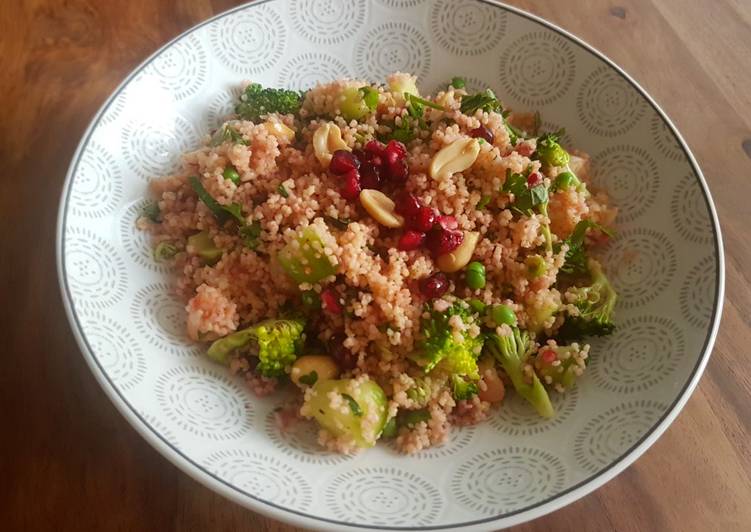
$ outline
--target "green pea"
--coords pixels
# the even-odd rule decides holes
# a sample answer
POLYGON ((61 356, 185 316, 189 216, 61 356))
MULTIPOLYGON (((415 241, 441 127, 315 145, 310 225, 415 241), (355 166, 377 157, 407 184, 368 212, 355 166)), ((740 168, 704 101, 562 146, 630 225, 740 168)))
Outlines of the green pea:
POLYGON ((562 190, 567 190, 578 181, 572 172, 565 171, 557 175, 553 184, 553 191, 562 190))
POLYGON ((475 298, 468 301, 470 307, 478 313, 483 313, 486 309, 487 305, 483 302, 478 299, 475 298))
POLYGON ((486 284, 486 273, 484 265, 476 260, 468 264, 465 274, 466 283, 469 288, 474 290, 484 288, 486 284))
POLYGON ((451 86, 456 89, 460 89, 465 87, 465 81, 463 78, 459 77, 453 77, 451 82, 451 86))
POLYGON ((489 315, 492 320, 498 325, 502 325, 505 324, 511 326, 516 325, 516 316, 513 310, 508 305, 502 304, 495 304, 490 308, 489 315))
POLYGON ((235 184, 239 184, 240 180, 240 176, 236 169, 232 165, 228 165, 223 171, 223 175, 224 179, 230 180, 235 184))

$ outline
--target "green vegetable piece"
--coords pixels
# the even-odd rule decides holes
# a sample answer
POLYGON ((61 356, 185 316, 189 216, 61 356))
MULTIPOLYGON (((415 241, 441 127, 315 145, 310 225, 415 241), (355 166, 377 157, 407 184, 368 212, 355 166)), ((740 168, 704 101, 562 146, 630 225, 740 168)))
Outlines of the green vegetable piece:
POLYGON ((223 171, 223 175, 224 179, 229 180, 235 184, 240 184, 240 176, 235 167, 229 164, 223 171))
POLYGON ((405 145, 412 141, 415 137, 415 133, 413 127, 409 124, 409 120, 402 116, 401 124, 398 126, 394 126, 392 132, 386 140, 397 140, 401 142, 405 145))
MULTIPOLYGON (((564 242, 568 247, 563 265, 560 269, 561 272, 575 276, 582 276, 589 275, 588 259, 585 247, 585 240, 586 232, 590 229, 595 229, 601 231, 610 237, 614 236, 612 232, 606 228, 590 220, 581 220, 577 224, 569 237, 564 242)), ((557 246, 556 252, 560 250, 560 246, 557 246)))
POLYGON ((602 336, 611 334, 615 329, 613 318, 614 309, 617 301, 617 294, 605 274, 599 262, 593 259, 589 259, 587 265, 591 278, 591 284, 587 286, 577 287, 570 289, 570 293, 574 294, 575 298, 574 304, 579 311, 579 316, 568 316, 558 332, 558 337, 563 340, 571 340, 578 339, 588 336, 602 336))
POLYGON ((492 321, 497 325, 503 325, 516 326, 517 320, 515 313, 512 308, 504 304, 493 304, 489 310, 489 315, 492 321))
POLYGON ((157 202, 150 202, 143 206, 141 211, 141 215, 147 218, 154 223, 162 223, 161 214, 159 206, 157 202))
POLYGON ((528 256, 525 260, 525 264, 527 269, 528 274, 533 278, 538 278, 545 274, 547 270, 546 264, 544 258, 539 255, 528 256))
POLYGON ((227 364, 229 355, 236 349, 243 348, 253 342, 257 345, 259 362, 255 369, 262 375, 268 377, 278 377, 284 374, 296 359, 304 341, 303 333, 305 321, 297 319, 270 319, 231 334, 213 342, 208 351, 208 356, 219 363, 227 364))
POLYGON ((380 386, 370 379, 362 382, 347 379, 339 380, 322 380, 315 383, 302 408, 302 412, 315 418, 319 425, 337 437, 350 437, 356 445, 363 448, 372 447, 383 433, 387 420, 387 398, 380 386), (348 407, 344 409, 338 404, 332 405, 332 397, 339 396, 348 407))
POLYGON ((486 271, 484 265, 476 260, 468 264, 465 271, 465 279, 468 287, 473 290, 485 288, 486 284, 486 271))
POLYGON ((378 104, 379 98, 379 94, 378 90, 370 86, 364 86, 359 89, 363 96, 363 100, 370 111, 376 110, 378 104))
POLYGON ((259 240, 261 233, 261 225, 259 221, 254 221, 250 224, 244 225, 239 228, 239 234, 242 239, 245 246, 252 250, 256 250, 260 243, 259 240))
POLYGON ((397 426, 396 417, 389 418, 384 427, 382 432, 381 437, 385 439, 390 439, 396 437, 397 433, 397 426))
POLYGON ((567 166, 570 159, 568 152, 559 144, 560 137, 564 134, 563 130, 553 133, 548 133, 538 138, 536 153, 537 158, 544 164, 559 167, 567 166))
POLYGON ((153 257, 156 262, 163 262, 168 260, 172 258, 177 254, 178 250, 174 245, 168 242, 161 242, 153 249, 153 257))
POLYGON ((377 91, 371 92, 375 90, 370 87, 364 88, 347 87, 342 92, 342 97, 340 105, 340 110, 343 117, 346 121, 359 120, 363 118, 374 110, 375 106, 371 108, 368 102, 372 103, 374 94, 375 98, 375 103, 377 106, 378 96, 377 91))
POLYGON ((460 108, 461 112, 467 115, 473 115, 478 109, 487 112, 501 112, 504 108, 491 89, 486 89, 485 91, 472 95, 467 95, 462 98, 460 108))
POLYGON ((198 177, 194 175, 189 177, 188 179, 191 186, 198 196, 199 198, 209 209, 213 213, 220 225, 224 223, 228 218, 229 214, 225 208, 214 199, 206 190, 198 177))
POLYGON ((577 363, 577 357, 584 363, 578 356, 579 350, 571 346, 543 346, 539 351, 535 359, 534 365, 538 373, 546 384, 554 385, 557 384, 567 389, 572 387, 575 383, 577 376, 577 368, 580 367, 577 363), (557 361, 557 365, 553 364, 557 361))
POLYGON ((429 307, 429 316, 421 319, 421 334, 422 338, 418 346, 418 350, 411 356, 424 368, 425 372, 429 372, 440 366, 442 370, 448 373, 466 376, 475 380, 479 378, 479 371, 477 365, 477 359, 482 348, 483 336, 472 337, 467 333, 456 338, 448 321, 454 316, 459 316, 467 326, 475 321, 475 312, 469 304, 463 301, 457 301, 444 312, 438 312, 429 307))
POLYGON ((483 314, 488 306, 485 303, 478 299, 472 299, 468 302, 470 306, 470 307, 479 314, 483 314))
POLYGON ((400 412, 398 416, 397 423, 398 427, 405 427, 412 428, 419 423, 424 422, 426 423, 430 420, 431 416, 427 409, 421 409, 417 410, 409 410, 400 412))
POLYGON ((534 213, 533 209, 548 202, 548 191, 544 184, 540 184, 530 188, 527 184, 527 177, 521 174, 513 173, 509 171, 501 191, 512 193, 514 196, 514 201, 512 205, 512 209, 521 214, 529 216, 534 213))
POLYGON ((490 195, 483 195, 480 200, 476 206, 477 210, 484 210, 490 202, 492 198, 490 195))
POLYGON ((289 276, 299 284, 304 283, 315 283, 327 277, 336 273, 336 269, 324 252, 323 243, 313 227, 309 226, 302 231, 297 238, 288 244, 279 252, 278 259, 282 267, 289 276))
POLYGON ((309 373, 305 375, 299 376, 299 382, 308 386, 314 385, 318 379, 318 373, 314 370, 309 373))
POLYGON ((454 89, 460 89, 465 87, 465 80, 461 77, 453 77, 450 84, 454 89))
POLYGON ((299 110, 302 104, 303 92, 284 89, 264 88, 259 84, 253 83, 248 85, 241 95, 238 103, 235 108, 236 113, 243 119, 257 122, 261 117, 270 113, 289 114, 296 114, 299 110))
POLYGON ((510 379, 517 393, 526 400, 532 404, 540 415, 546 418, 554 416, 554 409, 550 401, 548 394, 537 375, 533 372, 525 371, 529 354, 530 344, 528 334, 513 326, 510 333, 506 335, 499 335, 495 333, 489 334, 486 342, 485 347, 496 359, 510 379))
POLYGON ((234 127, 225 124, 224 126, 215 133, 211 139, 211 146, 218 146, 225 142, 230 142, 234 144, 248 145, 248 141, 243 138, 242 134, 237 131, 234 127))
POLYGON ((409 93, 404 93, 405 99, 408 105, 408 113, 415 118, 421 118, 424 114, 424 107, 428 107, 439 110, 444 110, 444 108, 438 104, 429 100, 421 98, 409 93))
POLYGON ((472 399, 470 398, 479 392, 478 387, 474 382, 468 381, 462 377, 457 375, 452 375, 451 379, 452 381, 452 389, 454 398, 458 401, 472 399))
POLYGON ((187 240, 188 246, 193 249, 196 254, 200 257, 208 264, 214 264, 221 258, 223 251, 215 246, 214 242, 207 231, 202 231, 190 236, 187 240))
POLYGON ((339 219, 326 215, 323 220, 329 225, 341 231, 346 231, 350 222, 350 219, 339 219))
POLYGON ((288 198, 289 197, 289 193, 282 183, 280 184, 277 189, 278 193, 284 198, 288 198))
POLYGON ((245 218, 242 214, 242 208, 240 204, 236 203, 230 203, 232 204, 220 206, 221 208, 233 218, 241 225, 245 225, 245 218))
POLYGON ((560 309, 557 303, 551 302, 538 307, 527 307, 526 311, 528 315, 527 324, 527 328, 530 334, 537 335, 541 333, 545 327, 545 324, 551 322, 551 317, 557 313, 560 309))
POLYGON ((575 188, 580 186, 582 184, 577 177, 571 171, 565 171, 558 174, 555 179, 551 188, 551 192, 565 191, 573 187, 575 188))
POLYGON ((406 94, 419 95, 419 91, 415 83, 415 79, 410 76, 404 76, 399 78, 390 80, 388 84, 391 92, 397 95, 402 95, 406 94))

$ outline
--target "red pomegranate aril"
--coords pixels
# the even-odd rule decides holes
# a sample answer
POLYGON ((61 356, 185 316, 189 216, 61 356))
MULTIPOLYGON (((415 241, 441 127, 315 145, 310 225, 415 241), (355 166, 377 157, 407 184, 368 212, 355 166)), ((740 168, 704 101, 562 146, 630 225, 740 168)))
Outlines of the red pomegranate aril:
POLYGON ((540 353, 541 359, 544 363, 548 364, 552 364, 556 359, 557 361, 557 356, 555 351, 551 349, 545 349, 540 353))
POLYGON ((454 217, 449 215, 438 215, 435 221, 442 229, 447 230, 454 230, 458 229, 458 223, 454 217))
POLYGON ((350 170, 359 168, 360 162, 352 153, 346 150, 337 150, 333 153, 329 168, 329 170, 336 175, 344 175, 350 170))
POLYGON ((456 230, 448 230, 440 226, 435 226, 432 230, 427 233, 425 244, 435 257, 447 254, 457 248, 462 242, 464 237, 463 232, 456 230))
POLYGON ((374 156, 384 156, 386 149, 386 145, 385 145, 379 141, 375 140, 370 140, 365 144, 364 149, 366 152, 374 156))
POLYGON ((360 177, 360 181, 362 188, 369 189, 380 189, 382 182, 381 171, 380 167, 375 165, 371 162, 364 162, 359 171, 360 177))
POLYGON ((519 142, 514 148, 517 153, 523 156, 530 156, 534 151, 531 143, 525 141, 523 142, 519 142))
POLYGON ((535 187, 543 182, 543 178, 541 174, 538 172, 533 172, 528 175, 527 180, 527 184, 529 188, 535 187))
POLYGON ((404 251, 410 251, 419 248, 424 243, 426 235, 422 232, 410 229, 407 229, 401 236, 398 242, 398 249, 404 251))
POLYGON ((494 136, 492 132, 486 127, 482 125, 470 131, 470 136, 474 138, 481 138, 488 142, 488 143, 492 144, 494 140, 494 136))
POLYGON ((436 216, 435 212, 431 207, 421 206, 416 214, 407 218, 407 224, 414 229, 421 232, 428 232, 432 228, 436 221, 436 216))
POLYGON ((393 161, 387 161, 385 167, 386 175, 391 181, 398 182, 404 182, 408 175, 408 168, 405 159, 398 159, 393 161))
POLYGON ((386 146, 385 150, 387 154, 396 154, 397 158, 401 159, 405 157, 407 152, 405 145, 401 142, 396 140, 391 140, 386 146))
POLYGON ((369 159, 369 157, 363 149, 356 148, 351 152, 354 158, 360 163, 361 163, 369 159))
POLYGON ((445 274, 438 272, 422 280, 420 284, 421 292, 430 299, 438 298, 445 294, 449 287, 449 283, 445 274))
POLYGON ((395 212, 405 217, 411 217, 416 215, 419 211, 421 207, 421 204, 419 200, 414 194, 404 191, 399 194, 396 200, 395 212))
POLYGON ((320 296, 322 304, 322 308, 327 312, 334 314, 340 314, 344 311, 339 299, 338 293, 332 288, 326 288, 321 292, 320 296))
POLYGON ((341 196, 348 200, 356 200, 359 196, 362 187, 361 186, 360 175, 356 169, 352 169, 343 176, 342 182, 340 188, 340 192, 341 196))

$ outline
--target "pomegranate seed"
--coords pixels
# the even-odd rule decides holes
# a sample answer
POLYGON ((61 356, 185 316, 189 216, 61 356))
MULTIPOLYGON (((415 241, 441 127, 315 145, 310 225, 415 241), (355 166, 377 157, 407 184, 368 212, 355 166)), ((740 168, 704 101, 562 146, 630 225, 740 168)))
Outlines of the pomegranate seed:
POLYGON ((521 142, 516 145, 515 150, 517 153, 523 156, 530 156, 534 151, 533 147, 532 147, 531 143, 527 142, 521 142))
POLYGON ((494 136, 492 132, 485 126, 482 125, 470 131, 470 136, 474 138, 482 138, 490 144, 492 144, 494 140, 494 136))
POLYGON ((408 217, 415 216, 419 211, 421 207, 421 203, 415 195, 404 190, 397 198, 396 203, 395 212, 403 216, 408 217))
POLYGON ((365 162, 363 161, 369 160, 369 157, 367 153, 361 149, 357 148, 351 152, 354 158, 360 163, 365 162))
POLYGON ((365 162, 361 167, 359 173, 362 187, 368 189, 380 189, 382 183, 381 168, 370 162, 365 162))
POLYGON ((529 188, 535 187, 543 182, 543 178, 541 174, 538 172, 531 172, 527 178, 527 184, 529 188))
POLYGON ((436 219, 435 211, 431 207, 421 206, 416 214, 406 219, 409 226, 421 232, 427 232, 434 226, 436 219))
POLYGON ((346 338, 346 336, 342 334, 333 334, 327 343, 327 351, 337 362, 340 368, 344 370, 350 370, 356 367, 357 363, 357 357, 347 348, 343 345, 346 338))
POLYGON ((449 285, 448 280, 445 274, 439 272, 434 274, 433 275, 422 280, 420 284, 421 292, 427 297, 431 299, 441 297, 448 289, 449 285))
POLYGON ((407 151, 405 146, 402 142, 395 140, 391 140, 386 146, 386 153, 393 153, 397 154, 400 159, 405 158, 407 151))
POLYGON ((425 240, 426 234, 419 231, 408 229, 401 236, 398 242, 398 249, 405 251, 410 251, 419 248, 425 240))
POLYGON ((440 226, 436 226, 427 233, 425 244, 435 257, 446 254, 454 250, 462 243, 464 236, 462 232, 458 230, 448 230, 440 226))
POLYGON ((368 153, 373 156, 384 156, 385 154, 386 146, 379 141, 375 140, 369 140, 364 147, 364 150, 368 153))
POLYGON ((337 150, 333 153, 329 168, 329 170, 336 175, 342 175, 353 169, 357 169, 360 165, 360 161, 356 159, 352 153, 346 150, 337 150))
POLYGON ((557 358, 557 356, 554 350, 550 349, 546 349, 541 352, 541 359, 544 363, 548 364, 552 364, 557 358))
POLYGON ((320 296, 322 304, 322 308, 326 311, 332 314, 340 314, 343 312, 343 308, 339 300, 338 293, 332 288, 326 288, 321 292, 320 296))
POLYGON ((438 215, 435 221, 445 230, 454 230, 458 229, 458 223, 454 217, 449 215, 438 215))
POLYGON ((344 175, 340 189, 340 193, 346 200, 354 200, 358 198, 361 190, 360 175, 356 169, 352 169, 344 175))

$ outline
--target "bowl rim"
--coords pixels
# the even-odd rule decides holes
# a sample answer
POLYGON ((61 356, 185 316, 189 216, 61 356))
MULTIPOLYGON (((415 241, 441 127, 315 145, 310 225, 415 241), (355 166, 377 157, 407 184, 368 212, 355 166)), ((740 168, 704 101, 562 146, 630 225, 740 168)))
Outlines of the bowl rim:
POLYGON ((523 17, 569 40, 610 67, 631 85, 657 113, 672 134, 689 162, 702 190, 704 200, 711 217, 716 271, 714 300, 711 320, 700 356, 678 395, 658 421, 634 444, 606 467, 574 485, 539 502, 507 513, 458 523, 430 526, 400 527, 351 523, 313 515, 264 500, 225 481, 192 459, 171 443, 135 409, 109 378, 89 345, 74 307, 65 267, 65 233, 72 182, 82 155, 102 117, 114 100, 141 71, 169 48, 198 29, 240 11, 278 1, 274 0, 256 0, 219 13, 193 26, 162 45, 129 73, 107 98, 90 121, 73 155, 61 191, 56 226, 56 266, 59 286, 66 315, 77 343, 91 372, 111 402, 136 432, 164 457, 193 479, 234 502, 261 514, 298 526, 331 530, 442 530, 460 528, 464 530, 484 530, 489 525, 508 527, 540 517, 569 504, 590 493, 614 478, 644 453, 666 430, 682 410, 698 383, 711 355, 721 320, 725 286, 725 270, 722 234, 715 206, 703 174, 691 150, 669 117, 643 87, 606 55, 573 34, 539 16, 497 0, 474 0, 523 17))

